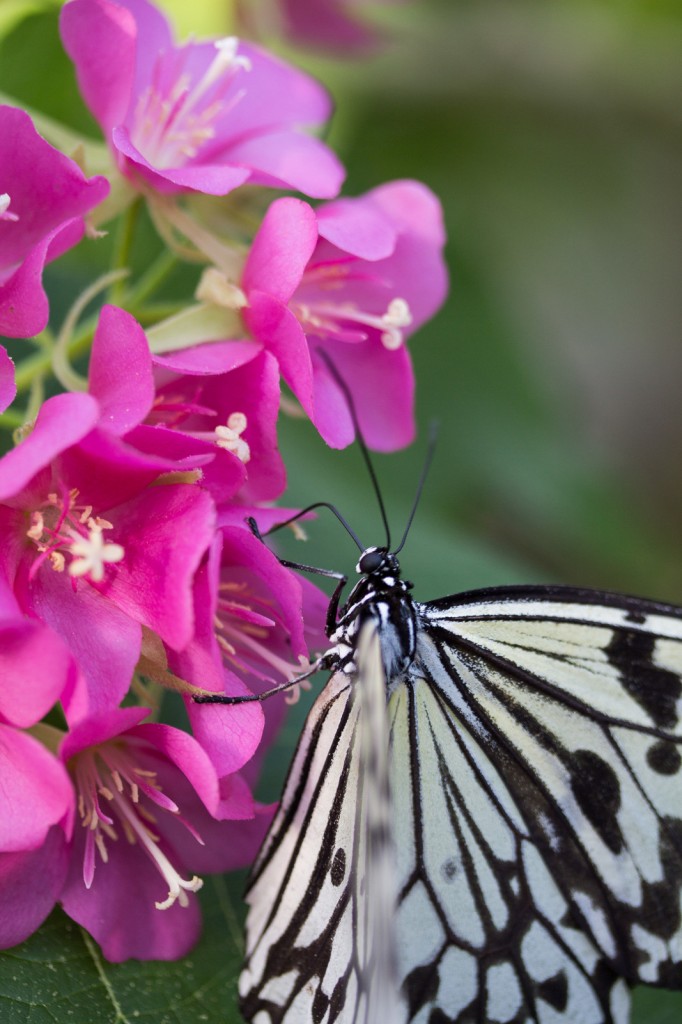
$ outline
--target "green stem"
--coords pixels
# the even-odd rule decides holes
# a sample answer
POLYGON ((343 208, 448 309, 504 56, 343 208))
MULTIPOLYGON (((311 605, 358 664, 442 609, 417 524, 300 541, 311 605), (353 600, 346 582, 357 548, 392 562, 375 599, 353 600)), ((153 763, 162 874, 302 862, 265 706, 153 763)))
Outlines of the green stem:
POLYGON ((175 316, 188 306, 187 302, 170 302, 164 302, 152 303, 138 307, 128 306, 128 310, 143 326, 148 325, 155 325, 160 321, 175 316))
MULTIPOLYGON (((123 292, 119 304, 125 309, 133 309, 137 318, 151 320, 145 311, 144 300, 160 286, 177 264, 177 257, 165 250, 151 265, 135 286, 123 292)), ((24 359, 18 364, 15 375, 17 394, 23 393, 30 389, 36 377, 52 373, 53 348, 50 338, 40 338, 41 350, 24 359)), ((65 349, 65 357, 71 363, 89 350, 97 323, 99 314, 97 313, 86 320, 79 331, 72 337, 65 349)), ((12 423, 13 427, 24 423, 23 418, 20 423, 12 423)), ((171 312, 177 312, 174 306, 171 312)))
POLYGON ((178 261, 176 255, 165 249, 156 259, 133 287, 128 290, 124 297, 126 308, 134 308, 139 309, 145 301, 165 280, 175 267, 178 261))
MULTIPOLYGON (((111 267, 112 270, 128 269, 134 235, 141 207, 141 199, 137 198, 128 208, 119 220, 111 267)), ((125 279, 121 277, 114 281, 109 291, 109 300, 112 304, 121 305, 126 291, 125 279)))
MULTIPOLYGON (((39 352, 21 361, 17 367, 15 376, 17 393, 22 393, 31 388, 34 379, 39 375, 51 373, 52 367, 52 350, 39 352)), ((97 321, 97 317, 92 317, 86 323, 84 327, 71 341, 67 349, 69 360, 73 360, 88 351, 97 321)))
POLYGON ((9 409, 0 414, 0 428, 8 429, 12 431, 24 425, 28 418, 26 414, 17 409, 9 409))

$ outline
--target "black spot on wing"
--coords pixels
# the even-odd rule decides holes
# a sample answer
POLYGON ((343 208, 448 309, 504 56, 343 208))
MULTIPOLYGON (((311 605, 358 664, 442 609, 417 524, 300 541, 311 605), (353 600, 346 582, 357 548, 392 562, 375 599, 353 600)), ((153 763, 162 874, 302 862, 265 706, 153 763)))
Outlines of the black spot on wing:
POLYGON ((439 986, 438 968, 431 963, 414 969, 405 979, 403 983, 403 989, 409 1006, 410 1020, 414 1017, 423 1006, 436 997, 439 986))
POLYGON ((682 693, 682 683, 676 674, 656 666, 652 661, 656 640, 656 636, 640 630, 618 629, 605 650, 610 662, 620 673, 623 687, 634 700, 641 705, 658 727, 671 729, 678 723, 677 703, 682 693))
POLYGON ((538 984, 537 987, 537 995, 559 1012, 564 1012, 568 1004, 568 984, 565 972, 561 971, 555 975, 538 984))
POLYGON ((439 1008, 434 1008, 431 1012, 428 1019, 428 1024, 452 1024, 452 1018, 448 1016, 439 1008))
POLYGON ((626 613, 625 617, 628 621, 640 624, 646 623, 646 615, 644 612, 631 609, 626 613))
POLYGON ((312 1011, 312 1020, 313 1024, 321 1024, 327 1011, 329 1004, 329 997, 318 987, 313 1000, 312 1011))
POLYGON ((454 879, 458 872, 459 868, 457 860, 451 857, 445 860, 441 867, 441 873, 443 878, 447 883, 451 883, 454 879))
POLYGON ((580 808, 611 851, 618 853, 623 847, 623 837, 616 817, 621 803, 620 786, 616 774, 607 762, 592 751, 586 750, 578 750, 573 753, 568 763, 572 789, 580 808))
POLYGON ((346 871, 346 857, 345 850, 339 846, 336 852, 333 859, 330 872, 331 881, 333 886, 338 887, 343 881, 346 871))
POLYGON ((662 740, 656 742, 647 750, 646 759, 649 766, 652 770, 662 775, 674 775, 679 771, 682 764, 682 756, 677 745, 670 741, 662 740))

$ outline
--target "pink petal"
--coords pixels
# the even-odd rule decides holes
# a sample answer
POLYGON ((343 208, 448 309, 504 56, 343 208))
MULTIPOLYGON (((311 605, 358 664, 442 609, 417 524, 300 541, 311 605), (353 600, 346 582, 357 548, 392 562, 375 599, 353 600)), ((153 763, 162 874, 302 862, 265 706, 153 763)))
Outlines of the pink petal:
MULTIPOLYGON (((232 808, 219 820, 211 816, 195 799, 193 807, 190 802, 191 794, 184 784, 174 781, 172 792, 182 809, 183 817, 187 817, 204 841, 204 846, 197 846, 179 820, 171 815, 164 815, 159 826, 170 846, 179 853, 184 863, 190 864, 193 870, 201 874, 226 871, 248 866, 253 860, 261 844, 274 811, 274 806, 268 807, 255 803, 248 787, 239 774, 232 774, 221 780, 220 786, 223 808, 232 808)), ((160 774, 164 782, 164 789, 171 784, 160 774)))
POLYGON ((31 850, 12 853, 0 853, 0 891, 2 895, 2 913, 0 917, 0 948, 10 948, 26 940, 42 923, 53 908, 61 892, 68 871, 70 852, 63 829, 55 824, 47 832, 40 846, 31 850))
POLYGON ((173 47, 173 37, 169 21, 159 8, 146 0, 116 0, 116 5, 129 11, 133 16, 136 28, 136 48, 135 53, 136 75, 133 93, 136 98, 143 91, 151 80, 159 54, 173 47))
MULTIPOLYGON (((219 807, 220 795, 217 775, 214 767, 205 751, 195 738, 182 730, 158 723, 143 723, 130 729, 128 735, 154 748, 154 752, 148 752, 144 756, 161 756, 173 765, 189 784, 193 798, 198 797, 211 814, 215 814, 219 807)), ((177 772, 172 772, 172 785, 163 786, 164 792, 168 795, 181 807, 182 813, 186 815, 186 809, 175 791, 181 780, 176 778, 177 772)))
POLYGON ((307 654, 307 648, 303 636, 301 583, 295 573, 282 566, 276 555, 247 529, 235 527, 223 527, 223 539, 222 564, 225 571, 242 567, 257 576, 271 596, 272 616, 279 618, 278 608, 291 641, 291 652, 295 658, 302 654, 307 654))
POLYGON ((148 455, 156 469, 155 475, 159 470, 176 471, 188 471, 209 465, 216 456, 216 448, 202 439, 197 439, 178 430, 167 428, 160 424, 153 426, 144 423, 130 430, 125 438, 128 447, 139 453, 148 455))
MULTIPOLYGON (((269 352, 260 352, 256 358, 235 370, 207 380, 202 393, 204 402, 216 410, 216 423, 226 423, 231 414, 238 411, 246 415, 247 425, 242 436, 249 445, 250 459, 244 466, 246 481, 240 492, 240 501, 256 502, 273 500, 281 494, 286 484, 286 473, 277 445, 277 420, 280 400, 279 371, 276 359, 269 352)), ((219 449, 215 461, 204 470, 203 484, 210 490, 217 502, 229 501, 237 492, 225 487, 224 478, 227 460, 239 462, 236 456, 219 449)))
MULTIPOLYGON (((15 618, 19 620, 22 616, 20 608, 12 589, 9 584, 8 577, 4 572, 0 572, 0 619, 10 620, 15 618)), ((6 521, 0 512, 0 536, 4 531, 8 536, 12 531, 7 531, 6 521)), ((20 513, 17 518, 20 520, 20 513)))
POLYGON ((88 715, 116 707, 127 691, 141 648, 141 627, 88 584, 81 581, 74 592, 70 579, 45 567, 39 571, 33 581, 29 598, 32 614, 52 627, 64 641, 80 666, 82 674, 73 690, 63 697, 64 708, 69 722, 74 722, 88 715))
POLYGON ((220 196, 225 195, 248 180, 250 176, 249 168, 237 166, 238 160, 231 163, 206 163, 188 164, 173 168, 157 168, 149 162, 131 141, 128 127, 119 126, 112 132, 112 141, 119 153, 134 164, 137 172, 159 192, 169 194, 182 190, 193 190, 220 196))
MULTIPOLYGON (((326 342, 324 348, 352 393, 364 438, 369 447, 377 451, 392 451, 410 444, 415 437, 414 408, 414 378, 410 357, 405 347, 392 351, 386 350, 378 338, 372 337, 360 345, 326 342)), ((315 412, 312 419, 323 438, 333 447, 343 447, 353 440, 354 433, 345 400, 325 365, 315 359, 315 412)))
POLYGON ((2 682, 0 689, 0 716, 13 725, 26 728, 38 722, 57 701, 68 684, 75 667, 67 648, 55 633, 37 623, 22 619, 12 624, 0 622, 0 678, 2 682))
POLYGON ((215 514, 213 502, 207 493, 194 486, 169 484, 150 489, 126 505, 110 511, 109 517, 116 527, 113 535, 124 548, 125 555, 106 584, 106 597, 133 618, 154 630, 173 648, 181 649, 191 640, 193 629, 192 581, 195 572, 213 537, 215 514))
POLYGON ((238 86, 245 91, 238 103, 227 111, 223 119, 217 123, 217 136, 213 145, 214 151, 225 142, 235 141, 271 130, 273 125, 314 126, 323 124, 332 113, 331 99, 325 88, 311 76, 256 45, 240 42, 238 52, 251 62, 251 71, 238 79, 238 86))
POLYGON ((261 350, 261 346, 251 341, 227 341, 198 345, 191 348, 153 357, 154 366, 160 369, 166 369, 178 374, 191 374, 202 375, 223 374, 244 365, 257 356, 261 350))
POLYGON ((97 404, 90 395, 79 393, 65 393, 49 399, 42 405, 33 430, 26 439, 0 459, 0 501, 18 494, 41 469, 49 465, 57 455, 84 437, 93 427, 97 421, 99 412, 97 404))
POLYGON ((316 217, 311 207, 304 201, 289 197, 274 201, 270 206, 253 241, 244 270, 242 284, 247 293, 253 290, 264 292, 283 303, 288 302, 299 284, 305 269, 314 251, 318 236, 316 217))
MULTIPOLYGON (((314 409, 310 418, 322 437, 330 447, 340 449, 347 447, 355 440, 355 429, 346 397, 329 371, 328 367, 319 360, 313 359, 314 383, 314 409)), ((353 356, 361 346, 353 346, 353 356)), ((340 369, 348 388, 350 383, 340 369)), ((365 438, 366 443, 372 448, 371 442, 365 438)), ((355 409, 359 416, 361 411, 359 407, 355 409)), ((325 351, 330 347, 325 344, 325 351)))
MULTIPOLYGON (((36 130, 30 117, 21 109, 0 105, 0 165, 3 169, 3 191, 10 195, 10 211, 18 216, 18 220, 11 222, 4 221, 0 237, 0 269, 7 270, 20 263, 34 247, 66 226, 68 222, 75 220, 80 231, 82 227, 81 217, 90 209, 105 198, 109 191, 108 182, 102 177, 86 178, 77 164, 47 142, 36 130)), ((78 239, 75 235, 54 243, 46 259, 55 259, 78 239)))
POLYGON ((326 49, 334 53, 359 52, 373 47, 380 38, 376 29, 354 19, 350 15, 353 10, 362 11, 359 4, 352 4, 345 0, 281 0, 285 15, 286 34, 296 44, 310 47, 315 50, 326 49))
POLYGON ((0 287, 0 331, 7 337, 27 338, 40 333, 47 325, 49 318, 49 302, 42 284, 42 276, 52 242, 58 248, 69 248, 81 240, 84 225, 80 219, 74 219, 55 229, 31 248, 16 271, 0 287))
POLYGON ((60 16, 60 33, 66 51, 75 64, 79 88, 88 106, 107 136, 116 124, 122 121, 132 98, 137 44, 137 28, 134 16, 121 4, 98 0, 72 0, 62 8, 60 16))
POLYGON ((5 411, 9 407, 16 395, 16 389, 14 368, 14 364, 4 347, 0 346, 0 413, 5 411))
POLYGON ((164 430, 147 452, 138 432, 143 431, 142 439, 149 439, 149 434, 138 426, 126 436, 125 441, 106 431, 95 429, 77 445, 73 445, 62 454, 59 460, 59 472, 62 479, 78 489, 82 503, 90 503, 100 514, 134 497, 155 480, 159 473, 177 470, 180 453, 188 454, 187 449, 197 455, 190 463, 198 467, 213 457, 206 453, 206 447, 190 438, 186 444, 183 436, 164 430), (127 443, 129 439, 135 441, 135 445, 127 443))
POLYGON ((36 739, 9 726, 0 724, 0 776, 2 783, 0 794, 0 850, 4 852, 21 852, 36 849, 42 845, 51 826, 59 825, 68 839, 72 830, 74 807, 74 795, 70 779, 60 762, 36 739))
POLYGON ((365 197, 354 199, 342 199, 321 205, 317 210, 318 227, 320 236, 338 248, 349 254, 372 261, 386 258, 394 251, 397 237, 397 231, 389 218, 382 215, 373 202, 365 197))
POLYGON ((101 411, 100 426, 118 435, 124 434, 143 420, 151 408, 154 398, 151 357, 146 337, 141 327, 131 315, 117 307, 106 305, 101 311, 92 346, 89 370, 89 391, 98 400, 101 411))
POLYGON ((91 714, 70 727, 59 748, 59 757, 65 763, 86 749, 119 737, 141 723, 149 713, 149 709, 138 706, 132 706, 125 708, 112 708, 105 711, 91 714))
MULTIPOLYGON (((86 890, 83 880, 84 828, 76 831, 75 843, 68 877, 61 899, 65 912, 91 934, 99 944, 105 957, 112 962, 120 962, 130 958, 142 960, 176 960, 187 954, 198 939, 201 927, 201 917, 197 897, 190 893, 188 907, 182 907, 178 902, 162 912, 155 907, 155 901, 164 901, 168 894, 163 878, 138 844, 131 845, 121 836, 117 842, 107 842, 108 863, 98 862, 91 888, 86 890)), ((171 859, 175 863, 172 851, 165 850, 171 859)))
POLYGON ((313 416, 313 392, 312 365, 306 337, 299 322, 292 312, 278 300, 260 291, 254 291, 249 295, 250 305, 245 312, 245 319, 252 334, 270 350, 278 361, 282 375, 308 415, 313 416))
MULTIPOLYGON (((187 699, 186 704, 194 736, 206 751, 219 776, 229 775, 243 767, 256 751, 261 740, 264 723, 263 710, 257 701, 234 706, 205 704, 199 705, 187 699)), ((226 684, 221 690, 231 696, 250 695, 247 687, 230 674, 226 674, 226 684)))
POLYGON ((345 169, 334 153, 317 138, 293 131, 281 130, 248 138, 241 142, 230 145, 225 157, 231 164, 252 168, 251 183, 273 187, 294 189, 314 198, 334 198, 338 193, 345 177, 345 169))
POLYGON ((442 247, 446 240, 442 208, 439 200, 427 186, 416 180, 404 179, 386 183, 368 192, 365 198, 369 200, 404 232, 415 234, 429 240, 435 246, 442 247))

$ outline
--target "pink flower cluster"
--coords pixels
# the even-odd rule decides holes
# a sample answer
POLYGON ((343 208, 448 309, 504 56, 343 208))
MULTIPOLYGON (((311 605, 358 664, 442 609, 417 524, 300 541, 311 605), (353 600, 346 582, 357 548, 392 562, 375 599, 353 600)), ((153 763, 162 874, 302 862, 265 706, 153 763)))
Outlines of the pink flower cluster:
MULTIPOLYGON (((259 756, 281 719, 282 701, 221 707, 192 703, 196 690, 248 695, 296 677, 323 643, 325 598, 313 585, 284 567, 246 525, 252 515, 264 530, 292 514, 273 505, 287 482, 276 436, 282 378, 325 440, 337 448, 352 442, 354 430, 345 399, 321 354, 329 356, 352 392, 365 438, 375 449, 390 450, 412 441, 414 380, 405 338, 437 310, 446 292, 441 211, 433 193, 417 182, 399 180, 354 199, 337 199, 315 207, 292 197, 274 198, 251 242, 234 288, 241 325, 238 335, 154 354, 139 323, 121 307, 104 305, 92 340, 87 388, 49 397, 0 462, 0 897, 0 946, 8 947, 30 936, 57 902, 95 937, 110 960, 181 957, 195 942, 201 925, 196 894, 203 874, 249 863, 271 815, 251 794, 259 756), (184 695, 188 731, 160 723, 154 700, 166 687, 184 695)), ((318 83, 261 50, 231 40, 175 46, 164 17, 146 0, 71 0, 62 11, 62 33, 86 101, 99 121, 112 154, 112 168, 148 198, 201 192, 218 197, 244 184, 297 189, 313 197, 333 197, 341 184, 342 167, 330 150, 305 130, 328 117, 330 103, 318 83)), ((45 328, 49 311, 41 271, 83 235, 86 215, 107 196, 107 180, 88 176, 40 137, 25 112, 0 106, 0 141, 6 193, 0 197, 0 332, 24 338, 45 328)), ((14 366, 0 346, 0 414, 15 402, 14 366)))

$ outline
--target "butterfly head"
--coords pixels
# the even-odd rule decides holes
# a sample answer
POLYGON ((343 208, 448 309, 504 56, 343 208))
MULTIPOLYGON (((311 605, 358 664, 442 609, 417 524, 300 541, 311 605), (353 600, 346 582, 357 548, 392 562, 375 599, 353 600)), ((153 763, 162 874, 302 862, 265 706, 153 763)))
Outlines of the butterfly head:
POLYGON ((385 548, 381 547, 371 547, 364 550, 356 566, 356 571, 362 575, 377 575, 382 576, 389 574, 397 577, 400 573, 399 563, 397 557, 385 548))

